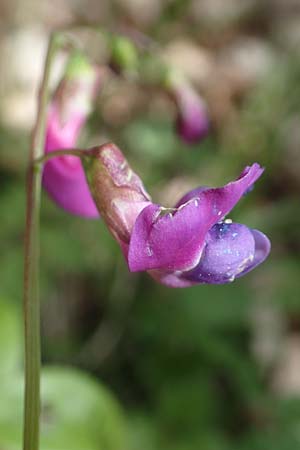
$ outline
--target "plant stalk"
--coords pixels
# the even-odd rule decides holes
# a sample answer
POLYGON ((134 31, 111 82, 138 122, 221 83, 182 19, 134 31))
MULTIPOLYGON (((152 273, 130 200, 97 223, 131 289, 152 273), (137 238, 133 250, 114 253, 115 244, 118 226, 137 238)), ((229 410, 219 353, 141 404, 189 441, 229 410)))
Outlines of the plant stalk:
POLYGON ((39 446, 40 397, 40 367, 41 363, 40 336, 40 309, 38 280, 39 276, 39 225, 41 182, 41 166, 34 165, 34 160, 40 158, 44 152, 46 119, 49 94, 49 80, 52 63, 60 44, 60 35, 54 33, 50 38, 39 98, 36 124, 33 131, 30 155, 27 184, 27 199, 24 260, 24 295, 25 353, 25 391, 24 414, 23 445, 23 450, 38 450, 39 446))
POLYGON ((45 163, 51 159, 64 156, 73 156, 81 158, 83 158, 87 156, 87 154, 86 150, 78 149, 58 149, 47 153, 38 158, 35 159, 34 162, 35 167, 38 168, 40 165, 45 163))

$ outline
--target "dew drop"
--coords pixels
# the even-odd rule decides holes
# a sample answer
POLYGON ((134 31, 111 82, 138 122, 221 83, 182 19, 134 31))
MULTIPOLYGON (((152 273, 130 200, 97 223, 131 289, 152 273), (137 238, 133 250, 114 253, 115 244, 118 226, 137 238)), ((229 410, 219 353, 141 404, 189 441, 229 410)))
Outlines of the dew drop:
POLYGON ((153 251, 149 244, 146 246, 146 250, 147 256, 151 257, 152 255, 153 257, 153 251))

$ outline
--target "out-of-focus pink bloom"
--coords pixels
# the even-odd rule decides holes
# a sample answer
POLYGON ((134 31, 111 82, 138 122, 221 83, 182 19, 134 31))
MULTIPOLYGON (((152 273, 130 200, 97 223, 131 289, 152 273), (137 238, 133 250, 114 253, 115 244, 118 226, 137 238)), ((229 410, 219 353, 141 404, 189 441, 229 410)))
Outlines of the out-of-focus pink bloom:
POLYGON ((177 107, 177 112, 176 129, 178 134, 183 141, 189 144, 193 144, 199 142, 208 134, 209 128, 209 121, 207 109, 203 100, 193 88, 185 83, 175 84, 172 90, 172 94, 175 100, 177 107))
MULTIPOLYGON (((54 95, 48 111, 45 149, 46 153, 56 150, 70 148, 74 148, 81 130, 91 110, 92 103, 100 84, 99 70, 86 62, 81 55, 76 55, 76 60, 71 61, 64 77, 54 95)), ((90 193, 80 158, 72 156, 63 156, 52 159, 45 164, 43 175, 43 186, 56 204, 70 213, 88 218, 97 218, 99 214, 90 193)))

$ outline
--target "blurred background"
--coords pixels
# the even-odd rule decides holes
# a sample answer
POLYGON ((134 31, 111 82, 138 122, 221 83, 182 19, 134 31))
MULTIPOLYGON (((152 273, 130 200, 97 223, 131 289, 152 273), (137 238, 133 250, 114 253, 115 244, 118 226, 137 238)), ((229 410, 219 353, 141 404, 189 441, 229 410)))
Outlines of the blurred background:
MULTIPOLYGON (((198 144, 191 146, 182 143, 174 131, 174 104, 162 92, 148 89, 129 80, 120 80, 99 100, 82 136, 82 142, 90 146, 111 139, 120 146, 156 201, 168 205, 174 204, 184 192, 198 185, 220 186, 237 176, 245 165, 257 161, 267 169, 251 194, 243 199, 230 215, 233 220, 264 231, 272 240, 272 253, 264 264, 246 277, 226 286, 199 286, 182 290, 169 289, 156 283, 145 274, 130 274, 117 246, 101 221, 89 221, 69 215, 57 207, 43 193, 41 241, 41 286, 43 363, 42 450, 294 450, 300 447, 300 288, 299 265, 300 233, 299 199, 300 183, 300 0, 55 0, 48 2, 33 0, 1 0, 0 7, 0 203, 1 207, 0 302, 0 450, 20 450, 21 444, 22 394, 22 259, 25 211, 25 175, 30 134, 35 118, 36 97, 50 31, 55 27, 78 23, 98 23, 105 27, 124 27, 145 33, 160 44, 159 52, 164 61, 180 68, 206 101, 211 124, 209 135, 198 144)), ((104 52, 100 37, 85 36, 90 54, 99 62, 104 52)))

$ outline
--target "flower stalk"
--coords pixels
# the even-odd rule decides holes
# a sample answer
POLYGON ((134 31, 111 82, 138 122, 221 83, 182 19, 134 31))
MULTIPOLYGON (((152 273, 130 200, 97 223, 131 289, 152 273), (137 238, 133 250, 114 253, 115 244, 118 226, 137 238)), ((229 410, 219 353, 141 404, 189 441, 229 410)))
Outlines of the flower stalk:
POLYGON ((37 170, 39 169, 40 165, 41 165, 54 158, 65 156, 73 156, 77 157, 82 158, 86 156, 86 151, 81 149, 59 149, 55 150, 50 153, 45 154, 38 158, 34 159, 33 163, 37 170))
POLYGON ((27 195, 24 261, 24 300, 25 348, 25 388, 23 442, 23 450, 38 450, 39 446, 40 397, 40 367, 41 363, 40 336, 40 308, 38 278, 39 280, 39 227, 41 180, 41 165, 37 165, 33 162, 42 156, 44 151, 46 112, 49 94, 49 81, 52 63, 61 44, 61 34, 54 33, 50 38, 40 93, 36 123, 32 137, 27 183, 27 195))

